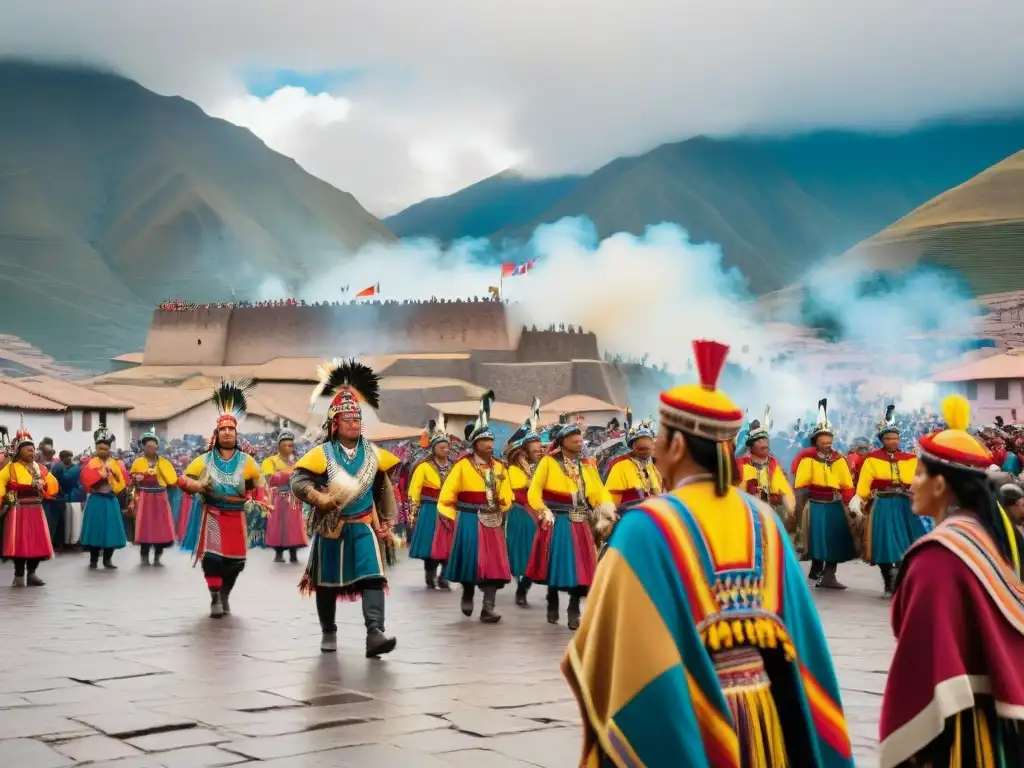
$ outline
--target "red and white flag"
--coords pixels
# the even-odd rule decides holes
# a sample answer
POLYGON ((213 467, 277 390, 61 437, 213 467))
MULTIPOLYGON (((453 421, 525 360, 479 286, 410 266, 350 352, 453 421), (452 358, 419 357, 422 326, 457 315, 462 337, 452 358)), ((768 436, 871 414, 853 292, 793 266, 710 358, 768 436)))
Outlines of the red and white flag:
POLYGON ((356 295, 356 297, 368 297, 376 295, 380 293, 380 285, 381 284, 377 283, 366 288, 360 291, 356 295))
POLYGON ((527 274, 534 266, 536 262, 536 259, 534 259, 520 264, 510 263, 502 263, 502 277, 518 276, 527 274))

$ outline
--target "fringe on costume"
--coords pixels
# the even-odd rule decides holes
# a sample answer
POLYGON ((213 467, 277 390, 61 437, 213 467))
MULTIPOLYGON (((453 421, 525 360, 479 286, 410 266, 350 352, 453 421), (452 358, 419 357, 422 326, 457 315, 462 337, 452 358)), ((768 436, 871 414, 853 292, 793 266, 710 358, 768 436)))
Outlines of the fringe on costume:
POLYGON ((188 518, 188 526, 179 546, 180 550, 195 555, 198 549, 205 511, 201 495, 197 493, 193 498, 192 506, 188 518))
POLYGON ((727 704, 730 709, 736 733, 738 737, 742 764, 751 768, 787 768, 788 764, 784 736, 781 721, 771 690, 769 679, 759 652, 749 647, 719 652, 714 657, 716 670, 727 704))

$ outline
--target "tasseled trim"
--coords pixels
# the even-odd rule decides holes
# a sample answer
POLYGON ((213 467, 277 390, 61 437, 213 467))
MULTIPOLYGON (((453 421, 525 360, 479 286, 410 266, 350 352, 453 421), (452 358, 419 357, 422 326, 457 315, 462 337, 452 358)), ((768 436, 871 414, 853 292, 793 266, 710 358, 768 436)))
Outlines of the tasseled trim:
POLYGON ((745 646, 761 649, 772 649, 781 647, 786 661, 794 661, 796 657, 795 649, 786 629, 779 623, 770 619, 761 617, 731 618, 720 615, 701 631, 701 639, 707 649, 713 653, 722 650, 745 646))
POLYGON ((750 768, 787 768, 788 764, 782 726, 763 661, 758 651, 750 648, 721 652, 714 657, 716 671, 731 713, 741 752, 741 764, 750 768))
MULTIPOLYGON (((316 580, 313 575, 319 572, 319 556, 318 547, 314 545, 311 550, 306 569, 298 585, 300 595, 307 597, 315 596, 317 587, 316 580)), ((361 588, 358 581, 354 583, 338 588, 337 597, 338 602, 358 602, 361 598, 361 588)), ((383 589, 385 595, 389 595, 389 587, 385 582, 383 589)))
POLYGON ((936 768, 1007 768, 1024 765, 1024 723, 996 716, 994 701, 988 696, 977 696, 974 707, 963 711, 947 719, 944 732, 912 758, 900 766, 930 765, 936 768))

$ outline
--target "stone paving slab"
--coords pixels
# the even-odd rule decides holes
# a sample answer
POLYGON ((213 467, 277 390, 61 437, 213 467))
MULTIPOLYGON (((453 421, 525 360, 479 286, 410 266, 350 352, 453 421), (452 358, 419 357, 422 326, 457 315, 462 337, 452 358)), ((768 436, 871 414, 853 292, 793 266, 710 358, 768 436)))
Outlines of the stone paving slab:
MULTIPOLYGON (((142 568, 132 546, 116 554, 117 573, 89 572, 86 555, 64 554, 40 568, 46 588, 11 590, 9 563, 0 574, 0 768, 65 768, 210 768, 233 765, 267 768, 405 768, 562 768, 576 765, 580 745, 579 712, 558 668, 570 631, 545 623, 541 590, 534 589, 530 610, 515 608, 509 588, 499 593, 500 625, 484 625, 459 613, 457 593, 425 592, 418 563, 402 563, 392 575, 387 629, 398 637, 398 650, 382 660, 365 660, 362 651, 364 633, 359 605, 339 604, 339 653, 321 655, 314 603, 297 595, 301 566, 271 563, 272 553, 254 552, 231 599, 234 615, 215 622, 208 618, 205 583, 184 554, 168 552, 165 569, 142 568)), ((840 567, 847 592, 814 591, 837 668, 858 765, 874 765, 879 708, 892 648, 888 603, 880 594, 878 573, 859 563, 840 567)))

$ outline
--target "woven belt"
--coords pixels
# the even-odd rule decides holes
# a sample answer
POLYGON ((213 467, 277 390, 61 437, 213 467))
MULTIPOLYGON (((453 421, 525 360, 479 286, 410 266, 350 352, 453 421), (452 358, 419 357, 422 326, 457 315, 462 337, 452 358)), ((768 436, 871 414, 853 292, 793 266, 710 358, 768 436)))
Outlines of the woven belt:
POLYGON ((502 513, 490 509, 472 505, 458 504, 457 509, 460 513, 467 514, 476 515, 483 526, 487 528, 498 528, 502 526, 502 513))
POLYGON ((576 523, 589 521, 589 510, 568 505, 554 504, 549 504, 548 508, 554 515, 564 515, 568 516, 569 520, 576 523))

